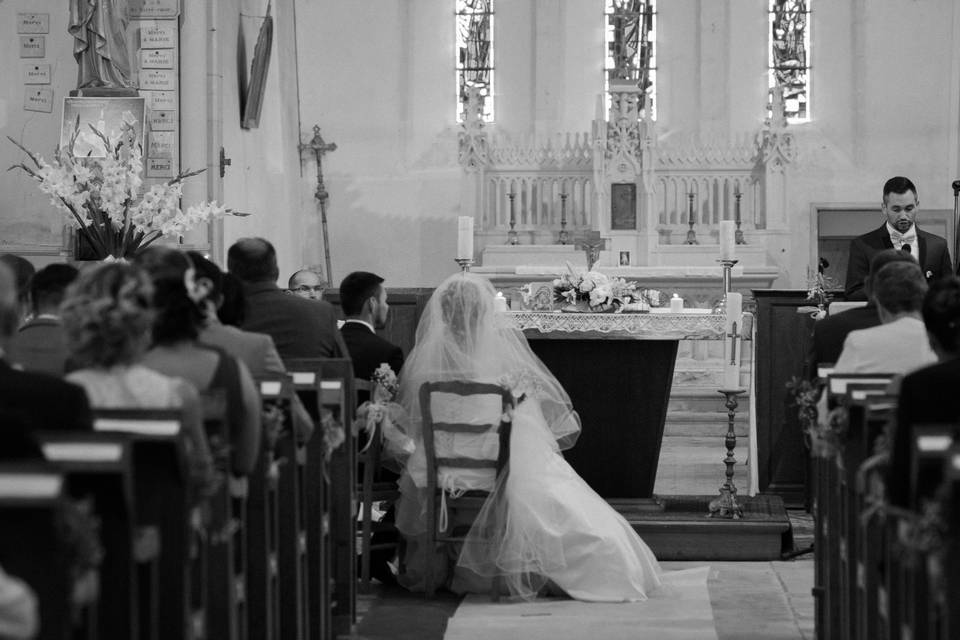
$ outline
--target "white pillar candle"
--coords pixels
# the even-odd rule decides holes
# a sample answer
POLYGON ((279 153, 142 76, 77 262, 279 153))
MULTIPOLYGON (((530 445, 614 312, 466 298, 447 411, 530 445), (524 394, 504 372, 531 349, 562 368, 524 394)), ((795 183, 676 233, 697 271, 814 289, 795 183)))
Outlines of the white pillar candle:
POLYGON ((728 389, 740 388, 740 367, 742 347, 741 341, 742 337, 742 294, 735 292, 726 293, 725 344, 725 354, 723 380, 723 388, 728 389))
POLYGON ((474 221, 472 216, 458 216, 458 230, 457 259, 473 260, 473 245, 474 238, 473 233, 474 221))
POLYGON ((724 220, 719 222, 719 233, 720 255, 720 260, 733 260, 735 251, 735 222, 730 220, 724 220))
POLYGON ((508 310, 507 301, 502 292, 498 291, 494 299, 494 307, 496 312, 505 312, 508 310))
POLYGON ((683 312, 684 302, 682 298, 676 293, 674 293, 670 301, 670 311, 673 313, 679 313, 683 312))

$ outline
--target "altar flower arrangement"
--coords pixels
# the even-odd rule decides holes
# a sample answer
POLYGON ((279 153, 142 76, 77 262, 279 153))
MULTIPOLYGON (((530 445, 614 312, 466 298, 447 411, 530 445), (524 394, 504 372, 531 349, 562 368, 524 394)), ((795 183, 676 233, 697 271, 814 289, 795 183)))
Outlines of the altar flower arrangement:
POLYGON ((105 157, 76 157, 71 153, 80 132, 79 117, 67 149, 57 147, 50 162, 8 136, 9 140, 28 156, 32 164, 23 162, 9 167, 21 169, 37 182, 40 190, 51 197, 51 203, 66 215, 68 222, 88 240, 98 259, 129 257, 165 235, 179 235, 198 224, 226 215, 239 215, 214 202, 203 202, 182 211, 179 204, 184 180, 204 171, 185 171, 164 183, 151 186, 145 193, 141 193, 143 168, 142 151, 131 122, 125 121, 119 134, 111 139, 93 126, 88 125, 95 136, 101 140, 108 151, 105 157))
POLYGON ((555 301, 573 305, 584 302, 591 311, 605 311, 619 306, 633 298, 638 296, 638 291, 635 284, 618 277, 611 277, 596 271, 575 272, 568 264, 569 271, 553 281, 554 295, 555 301))

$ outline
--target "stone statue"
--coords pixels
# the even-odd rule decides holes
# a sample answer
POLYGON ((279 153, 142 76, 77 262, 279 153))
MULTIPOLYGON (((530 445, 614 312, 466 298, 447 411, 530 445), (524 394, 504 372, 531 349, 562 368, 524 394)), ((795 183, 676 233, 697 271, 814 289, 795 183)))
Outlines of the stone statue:
POLYGON ((68 32, 74 39, 73 54, 79 65, 77 89, 100 87, 107 88, 126 88, 130 86, 130 63, 126 40, 126 0, 69 0, 69 21, 68 32))

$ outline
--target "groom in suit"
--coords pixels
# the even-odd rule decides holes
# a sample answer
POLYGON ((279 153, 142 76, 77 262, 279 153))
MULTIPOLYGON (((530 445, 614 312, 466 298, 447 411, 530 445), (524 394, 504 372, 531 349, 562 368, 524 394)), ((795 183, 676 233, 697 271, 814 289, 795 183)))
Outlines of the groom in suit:
POLYGON ((353 364, 354 376, 368 381, 381 363, 389 364, 394 373, 398 374, 403 364, 404 358, 401 348, 376 335, 376 330, 385 328, 388 315, 387 291, 382 284, 384 280, 378 275, 367 272, 353 272, 344 278, 339 289, 342 309, 346 319, 341 329, 341 334, 346 345, 353 364))
POLYGON ((846 300, 867 300, 864 284, 872 256, 882 249, 896 249, 915 256, 927 281, 931 282, 953 273, 946 241, 942 237, 917 229, 916 218, 920 207, 916 186, 907 178, 898 176, 890 179, 884 185, 881 209, 887 220, 880 228, 855 238, 851 242, 845 288, 846 300))

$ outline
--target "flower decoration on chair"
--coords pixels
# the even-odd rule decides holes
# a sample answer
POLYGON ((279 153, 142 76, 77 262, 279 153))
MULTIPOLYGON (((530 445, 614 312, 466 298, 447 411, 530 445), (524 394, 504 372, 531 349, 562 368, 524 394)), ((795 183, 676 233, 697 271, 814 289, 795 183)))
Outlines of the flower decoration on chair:
MULTIPOLYGON (((384 451, 384 456, 391 459, 402 460, 414 451, 414 443, 406 434, 403 427, 406 423, 406 415, 403 409, 395 400, 399 387, 397 376, 388 363, 381 363, 370 378, 373 385, 369 401, 364 402, 357 410, 357 416, 353 424, 354 435, 364 432, 371 436, 379 424, 384 451)), ((373 440, 369 438, 364 450, 372 444, 373 440)))
POLYGON ((125 121, 118 136, 110 138, 93 126, 88 125, 108 151, 105 157, 76 157, 70 152, 80 132, 79 116, 68 148, 56 148, 52 162, 48 162, 8 136, 9 140, 31 158, 32 166, 24 162, 9 167, 21 169, 38 182, 41 191, 51 196, 52 204, 67 215, 68 222, 84 236, 98 259, 129 257, 164 236, 179 235, 198 224, 226 215, 240 215, 212 202, 203 202, 182 211, 179 204, 184 180, 203 171, 184 171, 165 183, 153 185, 141 195, 143 169, 142 150, 131 123, 125 121))
POLYGON ((617 277, 611 277, 596 271, 576 272, 568 264, 568 272, 553 281, 554 295, 555 301, 595 312, 613 311, 632 299, 640 296, 636 284, 617 277))
POLYGON ((816 309, 811 309, 811 316, 817 320, 825 318, 827 314, 827 308, 833 296, 829 293, 828 289, 836 288, 836 284, 832 278, 825 276, 824 271, 829 266, 829 262, 825 258, 820 258, 816 272, 808 268, 807 277, 807 290, 808 288, 807 300, 811 301, 816 305, 816 309))

